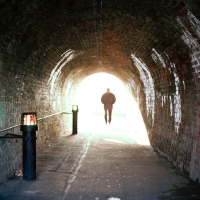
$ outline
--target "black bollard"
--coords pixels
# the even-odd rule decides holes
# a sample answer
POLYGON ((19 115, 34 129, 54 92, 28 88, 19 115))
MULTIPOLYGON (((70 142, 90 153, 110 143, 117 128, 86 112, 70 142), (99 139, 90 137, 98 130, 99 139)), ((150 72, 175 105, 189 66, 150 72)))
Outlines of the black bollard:
POLYGON ((77 134, 77 129, 78 115, 78 106, 77 105, 73 105, 72 107, 73 117, 73 123, 72 121, 73 130, 72 134, 77 134))
POLYGON ((23 179, 26 180, 36 180, 36 137, 36 132, 38 129, 36 115, 36 113, 22 113, 22 117, 21 121, 20 130, 24 133, 22 134, 23 138, 23 144, 22 142, 23 148, 23 179))

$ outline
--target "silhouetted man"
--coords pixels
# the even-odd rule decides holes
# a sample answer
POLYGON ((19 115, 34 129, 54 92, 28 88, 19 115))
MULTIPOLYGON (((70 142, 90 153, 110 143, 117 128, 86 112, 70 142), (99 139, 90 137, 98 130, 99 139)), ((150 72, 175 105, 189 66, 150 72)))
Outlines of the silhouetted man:
POLYGON ((107 113, 109 114, 109 118, 108 122, 110 123, 111 121, 112 112, 113 104, 115 103, 116 99, 115 95, 112 93, 111 93, 109 88, 107 88, 107 92, 103 94, 101 98, 101 102, 104 104, 105 116, 105 121, 107 125, 107 113))

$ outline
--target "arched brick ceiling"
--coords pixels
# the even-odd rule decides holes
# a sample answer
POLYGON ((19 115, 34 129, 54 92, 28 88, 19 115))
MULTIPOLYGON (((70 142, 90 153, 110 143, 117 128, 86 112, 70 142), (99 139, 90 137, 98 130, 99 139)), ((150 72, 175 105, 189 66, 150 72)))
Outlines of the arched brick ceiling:
MULTIPOLYGON (((72 50, 76 56, 63 68, 62 73, 64 79, 68 75, 69 71, 75 73, 80 70, 83 77, 89 74, 100 71, 105 71, 116 75, 125 81, 132 75, 137 83, 137 73, 130 55, 132 54, 139 58, 144 62, 151 72, 154 78, 159 78, 160 74, 160 66, 155 63, 152 58, 152 49, 156 49, 156 51, 167 60, 173 59, 177 62, 188 61, 189 59, 188 49, 181 38, 182 34, 181 28, 176 19, 178 15, 186 20, 188 6, 182 1, 171 1, 167 0, 159 1, 154 0, 150 1, 142 1, 138 0, 130 1, 104 1, 100 0, 86 1, 47 1, 19 1, 1 1, 1 31, 7 36, 8 43, 11 43, 10 39, 19 41, 13 51, 17 50, 16 57, 20 57, 24 60, 29 59, 32 55, 38 58, 37 62, 44 59, 45 63, 39 68, 46 68, 39 70, 46 71, 51 71, 59 60, 61 55, 68 50, 72 50)), ((190 4, 196 9, 195 1, 190 4)))

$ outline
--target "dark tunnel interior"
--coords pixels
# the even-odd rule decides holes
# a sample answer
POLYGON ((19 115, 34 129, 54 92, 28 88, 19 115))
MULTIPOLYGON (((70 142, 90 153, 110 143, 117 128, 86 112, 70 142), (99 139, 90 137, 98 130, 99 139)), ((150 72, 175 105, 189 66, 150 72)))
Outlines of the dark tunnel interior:
MULTIPOLYGON (((83 80, 92 75, 99 73, 107 73, 119 79, 137 104, 140 110, 151 146, 176 166, 183 170, 188 172, 192 180, 200 180, 200 130, 199 121, 200 111, 199 107, 200 37, 200 0, 126 0, 122 1, 114 0, 80 0, 76 1, 68 0, 34 0, 28 1, 0 0, 0 126, 0 136, 5 134, 4 129, 20 123, 21 112, 34 111, 40 117, 67 110, 71 110, 77 91, 83 80)), ((64 133, 71 128, 64 115, 58 115, 54 117, 39 121, 39 128, 37 142, 37 152, 43 151, 52 139, 64 133)), ((0 179, 3 183, 12 172, 21 162, 21 142, 17 140, 10 140, 0 139, 0 166, 1 172, 0 179)), ((12 128, 11 133, 21 134, 18 128, 12 128)))

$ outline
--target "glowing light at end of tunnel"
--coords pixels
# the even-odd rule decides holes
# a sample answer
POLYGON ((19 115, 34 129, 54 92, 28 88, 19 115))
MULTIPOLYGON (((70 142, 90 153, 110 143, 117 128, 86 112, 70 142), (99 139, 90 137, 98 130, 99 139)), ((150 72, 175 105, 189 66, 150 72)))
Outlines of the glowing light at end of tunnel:
POLYGON ((122 135, 120 140, 121 142, 134 141, 139 144, 145 145, 149 145, 149 141, 147 133, 141 113, 135 100, 128 90, 125 86, 120 79, 110 74, 104 73, 97 73, 87 77, 82 81, 77 89, 77 92, 73 101, 72 102, 73 105, 78 105, 80 109, 79 114, 79 131, 91 131, 97 133, 101 135, 103 133, 112 138, 108 138, 115 142, 119 141, 119 140, 116 136, 122 135), (102 94, 106 92, 107 88, 110 88, 110 92, 114 93, 116 97, 116 102, 113 106, 112 119, 111 125, 105 126, 104 113, 104 107, 101 102, 101 98, 102 94))
POLYGON ((115 111, 121 113, 122 115, 124 111, 123 107, 127 107, 127 105, 123 105, 123 101, 126 97, 127 95, 125 91, 126 90, 124 85, 119 79, 114 76, 110 74, 104 73, 98 73, 89 76, 83 80, 78 88, 76 96, 73 103, 76 105, 80 105, 78 106, 81 107, 88 112, 93 112, 94 110, 99 113, 102 113, 102 104, 100 100, 101 99, 101 95, 107 91, 107 88, 110 88, 110 92, 114 94, 117 98, 116 104, 114 104, 115 111), (85 106, 80 106, 83 105, 85 106))

